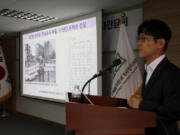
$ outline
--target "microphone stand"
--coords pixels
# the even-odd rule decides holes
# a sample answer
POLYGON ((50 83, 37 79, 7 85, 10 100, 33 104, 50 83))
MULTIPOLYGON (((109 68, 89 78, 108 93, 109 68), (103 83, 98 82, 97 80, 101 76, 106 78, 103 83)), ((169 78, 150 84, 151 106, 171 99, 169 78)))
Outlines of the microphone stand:
POLYGON ((88 95, 90 95, 90 82, 87 84, 89 84, 88 87, 88 95))
MULTIPOLYGON (((89 97, 84 94, 83 93, 85 88, 87 84, 91 84, 89 83, 94 79, 100 75, 95 74, 95 75, 88 80, 84 85, 82 89, 81 96, 81 101, 83 101, 83 95, 85 97, 88 102, 92 105, 94 105, 90 99, 88 98, 89 97)), ((90 88, 89 87, 89 89, 90 89, 90 88)), ((90 92, 89 93, 90 95, 90 92)))
POLYGON ((82 93, 83 93, 85 88, 87 84, 91 82, 91 81, 97 77, 98 77, 96 74, 88 80, 84 85, 82 89, 82 93))
POLYGON ((83 93, 85 88, 88 83, 90 84, 91 81, 96 78, 100 76, 101 76, 109 71, 114 67, 120 64, 121 62, 121 60, 119 59, 117 59, 113 61, 113 65, 112 63, 111 65, 106 67, 102 69, 87 81, 83 86, 81 92, 81 101, 83 96, 84 95, 87 100, 88 98, 88 100, 91 104, 92 102, 89 101, 89 98, 84 94, 83 93))
POLYGON ((92 75, 94 76, 90 78, 84 85, 81 91, 82 91, 83 94, 85 88, 88 83, 89 83, 94 79, 104 74, 103 73, 103 72, 106 73, 110 70, 106 70, 108 71, 102 71, 104 72, 100 71, 101 72, 94 74, 96 75, 92 75))

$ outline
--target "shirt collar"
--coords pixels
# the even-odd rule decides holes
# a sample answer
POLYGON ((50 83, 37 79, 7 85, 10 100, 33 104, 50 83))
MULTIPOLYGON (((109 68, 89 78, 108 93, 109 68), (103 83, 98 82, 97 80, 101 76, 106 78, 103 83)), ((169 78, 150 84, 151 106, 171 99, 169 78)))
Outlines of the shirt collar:
POLYGON ((150 63, 149 65, 145 64, 145 70, 147 71, 151 70, 149 71, 154 71, 155 69, 161 61, 165 58, 165 54, 164 54, 160 56, 150 63))

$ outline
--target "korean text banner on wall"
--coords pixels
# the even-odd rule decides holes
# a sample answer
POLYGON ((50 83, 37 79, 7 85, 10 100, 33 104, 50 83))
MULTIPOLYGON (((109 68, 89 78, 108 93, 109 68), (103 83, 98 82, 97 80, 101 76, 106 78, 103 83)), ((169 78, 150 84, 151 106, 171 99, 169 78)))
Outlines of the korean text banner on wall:
POLYGON ((129 39, 131 43, 133 49, 135 49, 137 48, 136 41, 137 32, 138 26, 142 23, 143 19, 143 9, 141 8, 137 8, 135 9, 129 10, 121 12, 111 14, 103 16, 103 52, 113 51, 116 50, 117 46, 118 38, 118 28, 121 18, 121 13, 125 13, 125 23, 129 39))

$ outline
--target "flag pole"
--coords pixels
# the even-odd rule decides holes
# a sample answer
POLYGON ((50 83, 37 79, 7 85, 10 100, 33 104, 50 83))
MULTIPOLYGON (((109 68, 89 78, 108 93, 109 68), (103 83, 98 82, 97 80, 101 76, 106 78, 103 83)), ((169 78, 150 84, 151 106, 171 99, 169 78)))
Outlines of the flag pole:
POLYGON ((11 91, 4 96, 0 98, 0 102, 2 106, 2 112, 0 113, 0 117, 6 117, 10 114, 7 112, 7 106, 6 108, 7 101, 12 95, 12 91, 11 91))
POLYGON ((121 17, 118 30, 120 31, 120 28, 122 24, 125 24, 125 18, 126 14, 124 13, 125 12, 121 13, 120 17, 121 15, 121 17))
POLYGON ((2 104, 2 112, 0 116, 3 118, 7 117, 8 115, 8 113, 6 109, 6 99, 2 104))

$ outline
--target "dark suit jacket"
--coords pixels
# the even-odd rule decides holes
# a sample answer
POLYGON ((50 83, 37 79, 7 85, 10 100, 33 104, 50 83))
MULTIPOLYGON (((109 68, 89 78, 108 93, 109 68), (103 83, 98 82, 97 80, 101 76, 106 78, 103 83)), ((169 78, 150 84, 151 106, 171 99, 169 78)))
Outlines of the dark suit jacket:
MULTIPOLYGON (((153 130, 159 133, 157 134, 163 134, 163 135, 168 133, 170 135, 179 135, 179 133, 177 125, 177 121, 180 120, 180 69, 173 64, 169 62, 167 58, 165 57, 158 65, 154 71, 146 86, 143 84, 142 94, 143 100, 140 104, 139 109, 142 110, 157 112, 157 117, 158 127, 153 130)), ((145 79, 142 81, 145 82, 145 79)), ((150 131, 154 131, 152 130, 147 130, 150 131)))

